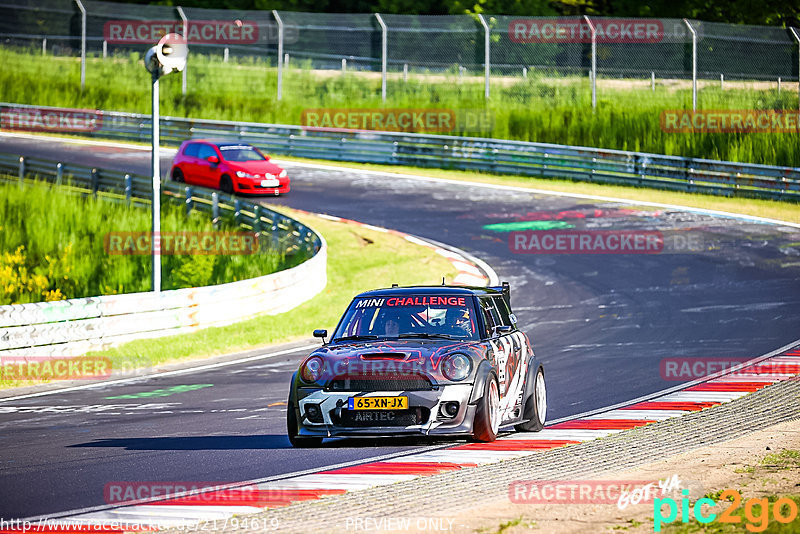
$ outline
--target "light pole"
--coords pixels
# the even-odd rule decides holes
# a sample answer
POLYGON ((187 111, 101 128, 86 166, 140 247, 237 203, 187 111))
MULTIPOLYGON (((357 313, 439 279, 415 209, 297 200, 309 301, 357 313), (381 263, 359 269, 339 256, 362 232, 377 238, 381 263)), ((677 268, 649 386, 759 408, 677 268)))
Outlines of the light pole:
POLYGON ((160 293, 161 287, 160 234, 160 183, 159 138, 159 78, 175 71, 181 71, 185 68, 188 49, 185 38, 177 34, 168 34, 161 38, 158 44, 148 50, 144 59, 145 66, 152 76, 152 185, 153 189, 152 206, 152 235, 151 239, 152 261, 152 290, 156 293, 160 293))

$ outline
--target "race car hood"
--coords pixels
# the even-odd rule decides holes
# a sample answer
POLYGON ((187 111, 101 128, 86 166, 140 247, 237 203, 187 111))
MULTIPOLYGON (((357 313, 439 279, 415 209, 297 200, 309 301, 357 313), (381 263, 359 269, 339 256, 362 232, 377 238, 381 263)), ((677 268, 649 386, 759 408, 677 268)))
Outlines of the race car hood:
POLYGON ((268 175, 274 175, 276 176, 281 173, 283 169, 279 166, 271 162, 262 160, 262 161, 233 162, 228 160, 227 163, 232 169, 246 172, 251 174, 268 175))
POLYGON ((440 372, 441 360, 448 354, 459 352, 470 356, 473 360, 483 358, 475 342, 451 340, 405 339, 395 340, 330 344, 317 349, 308 357, 319 356, 325 363, 325 370, 320 382, 324 382, 336 376, 347 375, 368 375, 421 373, 435 378, 437 382, 448 381, 440 372))

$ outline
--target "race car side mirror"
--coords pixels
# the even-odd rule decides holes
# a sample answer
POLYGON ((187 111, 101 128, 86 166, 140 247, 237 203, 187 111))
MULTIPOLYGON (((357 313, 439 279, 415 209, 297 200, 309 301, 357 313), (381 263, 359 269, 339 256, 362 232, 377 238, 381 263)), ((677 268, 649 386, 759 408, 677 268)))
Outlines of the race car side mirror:
POLYGON ((322 338, 324 344, 326 343, 325 338, 326 338, 328 334, 326 329, 317 329, 313 331, 313 336, 318 338, 322 338))
POLYGON ((214 164, 218 164, 219 162, 219 158, 216 156, 208 156, 206 159, 209 163, 214 164))

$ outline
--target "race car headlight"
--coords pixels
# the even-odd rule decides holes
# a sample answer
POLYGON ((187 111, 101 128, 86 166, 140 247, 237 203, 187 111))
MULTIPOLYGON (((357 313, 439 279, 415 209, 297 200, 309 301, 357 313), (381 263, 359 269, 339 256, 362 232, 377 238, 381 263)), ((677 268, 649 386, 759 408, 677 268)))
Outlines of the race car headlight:
POLYGON ((236 173, 237 177, 242 178, 254 178, 254 175, 251 174, 243 171, 236 171, 236 173))
POLYGON ((322 376, 324 367, 324 363, 322 359, 316 356, 308 359, 303 365, 301 371, 301 377, 305 382, 312 383, 318 381, 322 376))
POLYGON ((277 176, 279 178, 283 178, 287 176, 287 172, 284 168, 277 176))
POLYGON ((460 353, 453 353, 446 356, 442 363, 442 374, 448 379, 454 381, 459 381, 467 378, 470 374, 472 366, 470 358, 464 354, 460 353))

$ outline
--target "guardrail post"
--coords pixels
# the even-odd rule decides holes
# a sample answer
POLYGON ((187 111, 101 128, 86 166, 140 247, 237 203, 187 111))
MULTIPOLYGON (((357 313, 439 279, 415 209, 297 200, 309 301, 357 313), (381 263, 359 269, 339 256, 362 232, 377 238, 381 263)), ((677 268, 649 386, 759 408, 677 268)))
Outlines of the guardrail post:
POLYGON ((261 230, 261 206, 257 204, 254 207, 253 232, 258 234, 261 230))
MULTIPOLYGON (((176 9, 182 21, 182 26, 183 36, 188 45, 188 20, 181 6, 176 6, 176 9)), ((182 94, 186 96, 187 90, 187 66, 185 65, 182 71, 182 94)))
POLYGON ((19 167, 18 171, 19 181, 19 185, 22 186, 24 181, 25 169, 25 157, 20 155, 19 160, 19 167))
POLYGON ((381 48, 381 62, 382 84, 381 92, 382 96, 382 102, 386 101, 387 68, 387 35, 388 31, 387 27, 379 13, 375 13, 375 16, 381 28, 382 33, 381 48))
POLYGON ((219 224, 220 215, 219 206, 219 197, 218 193, 214 192, 212 194, 212 223, 215 228, 217 228, 219 224))
POLYGON ((272 248, 275 250, 279 250, 279 230, 278 217, 273 217, 271 228, 272 244, 272 248))
POLYGON ((63 164, 59 162, 56 166, 56 185, 60 186, 61 184, 62 186, 63 174, 63 164))
POLYGON ((596 109, 596 79, 597 75, 596 66, 596 29, 590 20, 588 16, 584 15, 584 18, 591 31, 591 83, 592 105, 592 110, 596 109))
POLYGON ((282 64, 283 58, 284 32, 284 28, 282 20, 276 9, 271 11, 276 21, 278 28, 278 40, 277 63, 277 99, 279 102, 282 98, 282 88, 283 68, 282 64))
POLYGON ((193 205, 193 191, 191 187, 187 186, 185 189, 185 202, 186 216, 188 217, 192 211, 193 205))
POLYGON ((86 55, 86 11, 81 1, 82 0, 74 0, 81 13, 81 90, 83 91, 85 87, 85 77, 86 55))
POLYGON ((795 27, 790 27, 791 32, 798 43, 798 109, 800 109, 800 33, 795 27))
POLYGON ((234 223, 238 225, 240 221, 241 211, 241 200, 239 199, 235 199, 234 204, 234 223))
POLYGON ((490 71, 491 67, 490 62, 490 29, 482 14, 478 14, 479 20, 484 30, 484 40, 485 52, 484 56, 485 64, 485 98, 487 101, 490 97, 490 71))
POLYGON ((684 18, 683 20, 692 35, 692 93, 693 111, 696 111, 697 105, 697 34, 688 19, 684 18))
POLYGON ((97 169, 93 168, 91 172, 91 188, 92 192, 96 197, 99 187, 99 174, 97 169))
POLYGON ((132 178, 130 174, 125 174, 124 178, 125 188, 125 192, 126 202, 130 205, 132 195, 133 187, 133 182, 132 178))

